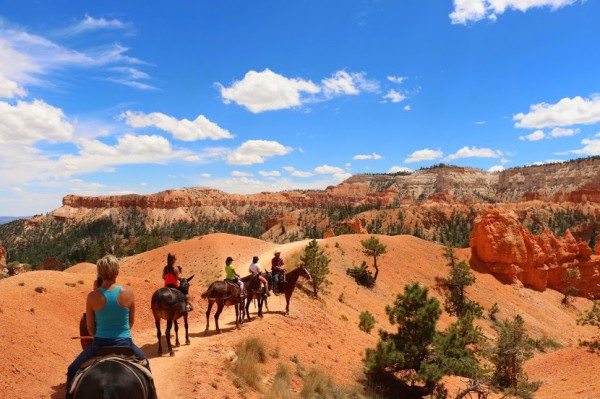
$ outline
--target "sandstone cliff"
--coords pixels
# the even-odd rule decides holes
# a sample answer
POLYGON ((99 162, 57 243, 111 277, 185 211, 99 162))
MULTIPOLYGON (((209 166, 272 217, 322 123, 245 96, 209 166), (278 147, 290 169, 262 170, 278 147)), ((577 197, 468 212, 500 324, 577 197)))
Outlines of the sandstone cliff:
POLYGON ((2 241, 0 241, 0 270, 4 270, 2 269, 6 268, 6 261, 7 255, 5 250, 2 244, 2 241))
POLYGON ((600 257, 592 257, 592 251, 586 243, 577 241, 568 230, 563 237, 555 237, 553 233, 547 230, 535 236, 521 224, 515 212, 495 209, 488 209, 485 213, 476 219, 470 238, 471 257, 470 261, 473 267, 486 270, 507 282, 521 281, 525 286, 542 291, 548 288, 596 299, 600 297, 600 257))

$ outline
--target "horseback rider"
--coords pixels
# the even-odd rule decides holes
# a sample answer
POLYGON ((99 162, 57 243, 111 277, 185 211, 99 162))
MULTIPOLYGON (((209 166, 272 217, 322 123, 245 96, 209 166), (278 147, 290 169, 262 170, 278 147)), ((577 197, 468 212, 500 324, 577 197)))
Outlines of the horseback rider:
MULTIPOLYGON (((164 286, 167 287, 175 288, 180 290, 180 284, 181 280, 180 275, 182 271, 182 266, 174 266, 177 259, 174 254, 169 253, 167 256, 167 265, 163 268, 163 272, 164 286)), ((189 294, 184 293, 186 305, 186 311, 192 311, 193 307, 189 300, 189 294)))
POLYGON ((240 286, 241 292, 240 297, 243 298, 245 297, 244 284, 240 276, 235 270, 233 266, 233 258, 231 257, 227 257, 226 260, 225 270, 226 276, 225 280, 228 281, 236 282, 240 286))
POLYGON ((267 280, 261 275, 262 272, 260 267, 258 263, 259 259, 259 257, 258 256, 254 256, 252 262, 249 267, 249 271, 254 275, 258 277, 258 278, 262 283, 265 289, 265 294, 266 296, 270 296, 269 288, 267 280))
POLYGON ((279 294, 281 290, 280 283, 285 281, 285 268, 283 259, 281 258, 281 254, 280 250, 276 250, 274 253, 271 264, 272 264, 273 288, 275 295, 279 294))
POLYGON ((169 253, 167 257, 167 265, 163 268, 163 272, 162 276, 164 280, 164 286, 167 287, 179 288, 180 282, 179 276, 181 271, 181 266, 175 266, 176 256, 170 253, 169 253))
POLYGON ((145 353, 132 342, 130 330, 134 323, 135 309, 134 293, 127 287, 116 284, 116 279, 119 273, 119 261, 112 255, 108 255, 97 261, 97 274, 103 280, 98 289, 88 294, 86 304, 86 314, 87 328, 93 339, 92 344, 82 351, 78 357, 69 366, 67 372, 66 396, 68 399, 71 384, 77 371, 84 362, 93 358, 98 347, 115 346, 125 346, 130 347, 134 350, 136 357, 147 360, 145 353))

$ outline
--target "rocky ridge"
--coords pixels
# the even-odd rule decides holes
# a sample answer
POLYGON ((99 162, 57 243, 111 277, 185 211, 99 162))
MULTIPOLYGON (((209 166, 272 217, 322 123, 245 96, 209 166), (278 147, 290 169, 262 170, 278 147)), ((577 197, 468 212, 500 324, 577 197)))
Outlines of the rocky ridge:
MULTIPOLYGON (((332 206, 352 206, 390 207, 401 204, 408 205, 425 200, 445 203, 519 202, 535 200, 550 202, 600 202, 600 158, 590 158, 563 163, 510 169, 497 173, 486 172, 478 169, 448 166, 420 170, 407 175, 378 174, 370 175, 356 175, 336 186, 331 186, 323 190, 268 192, 247 195, 229 194, 219 190, 203 188, 186 188, 147 195, 131 195, 91 197, 74 195, 65 195, 62 207, 50 213, 53 218, 66 221, 82 219, 115 217, 114 209, 135 209, 148 210, 147 217, 154 220, 162 216, 163 220, 192 220, 200 214, 229 218, 249 207, 263 208, 268 207, 276 213, 298 209, 325 209, 332 206), (160 214, 153 215, 151 210, 161 210, 160 214)), ((43 216, 38 216, 29 220, 34 223, 43 216)))
POLYGON ((576 240, 568 229, 563 237, 555 237, 553 233, 547 230, 535 235, 522 225, 516 212, 496 209, 490 209, 475 220, 470 240, 471 255, 470 262, 473 267, 487 271, 510 283, 520 281, 526 286, 541 291, 550 288, 567 294, 578 295, 593 299, 600 299, 600 256, 592 256, 593 252, 587 243, 576 240))

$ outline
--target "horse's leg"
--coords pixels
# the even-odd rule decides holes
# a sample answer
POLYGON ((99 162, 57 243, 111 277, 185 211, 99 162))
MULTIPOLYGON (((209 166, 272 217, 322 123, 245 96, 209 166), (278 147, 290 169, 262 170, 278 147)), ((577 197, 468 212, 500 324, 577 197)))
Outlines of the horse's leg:
POLYGON ((262 295, 258 298, 257 303, 258 301, 258 317, 263 318, 262 309, 263 305, 263 301, 264 301, 266 297, 263 295, 262 295))
POLYGON ((263 303, 266 309, 266 311, 269 311, 268 304, 268 297, 264 296, 266 297, 263 297, 263 303))
POLYGON ((208 307, 206 313, 206 326, 205 331, 208 331, 209 329, 209 319, 212 307, 214 302, 213 302, 209 300, 208 303, 208 307))
MULTIPOLYGON (((252 300, 249 296, 246 301, 245 310, 246 316, 248 321, 252 320, 251 319, 249 312, 249 307, 252 300)), ((242 315, 242 320, 244 317, 244 315, 242 315)))
POLYGON ((286 315, 289 315, 289 305, 292 293, 290 291, 288 294, 287 290, 285 294, 286 302, 286 315))
MULTIPOLYGON (((234 307, 235 308, 236 326, 237 329, 240 329, 239 315, 240 311, 240 302, 237 302, 234 307)), ((242 311, 243 313, 243 310, 242 311)), ((243 315, 242 316, 243 318, 243 315)))
POLYGON ((175 338, 176 338, 175 342, 175 346, 178 347, 180 346, 180 342, 178 337, 178 333, 179 327, 178 329, 178 324, 177 320, 173 320, 175 333, 175 338))
POLYGON ((184 317, 185 336, 186 341, 186 345, 190 345, 190 341, 188 331, 188 315, 186 312, 183 317, 184 317))
POLYGON ((224 305, 224 300, 220 301, 222 302, 217 303, 217 310, 214 317, 215 319, 216 330, 220 335, 221 331, 218 324, 218 319, 223 309, 224 305))
POLYGON ((160 317, 156 317, 155 315, 155 323, 157 331, 158 347, 158 354, 161 355, 162 353, 161 336, 160 321, 160 317))
POLYGON ((167 342, 167 346, 170 356, 174 356, 174 352, 171 343, 171 330, 173 322, 172 317, 174 317, 170 315, 170 317, 167 321, 166 336, 167 342))

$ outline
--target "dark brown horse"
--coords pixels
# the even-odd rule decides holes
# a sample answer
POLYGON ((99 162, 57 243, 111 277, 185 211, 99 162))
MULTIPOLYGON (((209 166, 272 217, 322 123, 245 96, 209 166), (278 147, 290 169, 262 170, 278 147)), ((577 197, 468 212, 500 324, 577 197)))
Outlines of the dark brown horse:
MULTIPOLYGON (((249 312, 249 307, 252 300, 256 300, 258 307, 258 317, 262 318, 263 316, 262 311, 263 303, 267 304, 266 303, 266 291, 257 275, 252 274, 242 278, 243 283, 244 282, 246 290, 246 300, 245 311, 247 320, 251 320, 249 312)), ((268 305, 267 308, 268 311, 268 305)))
POLYGON ((206 312, 206 327, 205 331, 209 331, 209 319, 212 307, 215 302, 217 305, 217 310, 214 316, 215 320, 216 332, 221 333, 218 323, 218 319, 222 311, 225 306, 234 306, 236 315, 236 328, 240 329, 240 323, 243 323, 243 300, 241 297, 242 292, 240 287, 236 282, 219 280, 212 283, 209 287, 206 292, 202 293, 201 297, 208 300, 208 308, 206 312))
POLYGON ((189 291, 189 283, 195 275, 190 276, 192 277, 180 279, 180 288, 168 287, 160 288, 154 292, 151 301, 151 307, 154 318, 157 331, 158 345, 158 354, 162 354, 161 336, 160 319, 166 319, 167 325, 165 333, 167 346, 170 356, 174 356, 174 352, 171 343, 171 337, 170 333, 173 322, 175 329, 175 346, 179 347, 180 343, 178 336, 178 325, 177 320, 183 316, 184 321, 186 345, 190 344, 188 329, 188 317, 189 305, 187 301, 187 295, 189 291))
MULTIPOLYGON (((289 315, 289 305, 292 294, 296 286, 299 277, 301 276, 308 280, 312 279, 311 278, 310 274, 304 265, 300 265, 300 266, 296 268, 289 272, 285 273, 285 277, 284 281, 279 281, 279 292, 285 294, 286 302, 286 315, 289 315)), ((270 286, 272 286, 272 276, 268 272, 267 277, 270 286)))
POLYGON ((73 387, 72 395, 67 396, 73 399, 92 399, 115 398, 146 399, 156 399, 157 397, 152 377, 147 369, 136 362, 117 357, 111 357, 107 359, 98 360, 87 369, 73 387))

